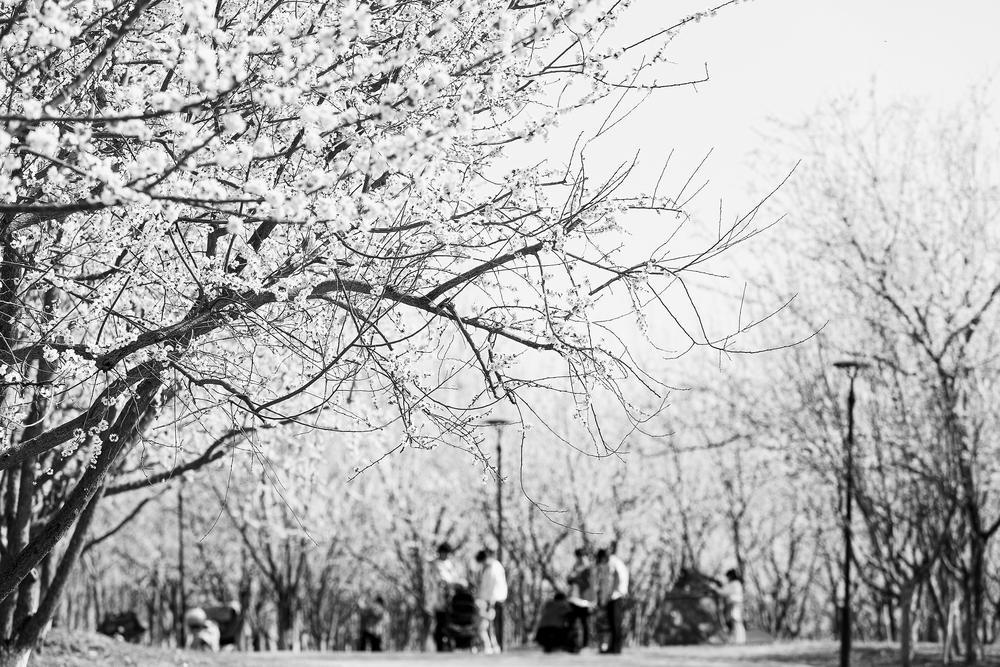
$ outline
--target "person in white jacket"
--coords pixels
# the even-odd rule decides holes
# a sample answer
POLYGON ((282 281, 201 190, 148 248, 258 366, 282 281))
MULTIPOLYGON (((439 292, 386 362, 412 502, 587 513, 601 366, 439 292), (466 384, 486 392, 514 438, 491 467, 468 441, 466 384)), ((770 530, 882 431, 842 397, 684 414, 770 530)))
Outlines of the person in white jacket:
POLYGON ((729 642, 736 644, 745 644, 747 640, 744 618, 744 589, 742 576, 736 569, 729 569, 725 574, 727 581, 721 588, 720 592, 725 603, 726 620, 730 633, 729 642))
POLYGON ((629 585, 629 571, 624 562, 608 549, 599 549, 595 557, 597 577, 597 603, 605 612, 609 628, 609 644, 600 652, 610 654, 622 654, 624 639, 623 612, 629 585))
POLYGON ((476 590, 476 597, 483 615, 483 622, 481 637, 484 653, 494 653, 502 651, 503 623, 503 603, 507 600, 508 590, 504 566, 497 560, 495 551, 487 547, 477 553, 476 560, 480 567, 478 584, 476 590))

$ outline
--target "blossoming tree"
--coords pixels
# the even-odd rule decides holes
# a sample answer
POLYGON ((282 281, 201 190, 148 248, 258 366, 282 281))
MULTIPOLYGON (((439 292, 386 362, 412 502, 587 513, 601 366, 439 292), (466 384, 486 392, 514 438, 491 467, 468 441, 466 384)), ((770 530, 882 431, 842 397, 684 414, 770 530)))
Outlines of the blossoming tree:
POLYGON ((169 454, 181 470, 213 457, 188 460, 148 435, 165 424, 225 432, 212 449, 225 448, 270 423, 297 424, 338 433, 400 423, 401 446, 431 447, 441 441, 476 447, 475 424, 500 400, 521 407, 538 388, 567 392, 582 420, 594 420, 593 396, 616 397, 631 419, 640 419, 625 389, 664 390, 633 363, 601 298, 628 294, 626 319, 642 327, 644 310, 669 307, 664 291, 684 288, 685 272, 753 233, 752 216, 738 220, 694 255, 669 243, 685 219, 669 197, 628 195, 623 186, 630 167, 608 168, 593 180, 584 149, 514 170, 502 160, 506 145, 541 137, 561 113, 637 87, 662 88, 649 75, 673 29, 658 31, 633 44, 604 45, 624 2, 497 0, 415 1, 100 0, 4 1, 0 6, 0 351, 4 539, 0 562, 0 629, 6 650, 0 664, 23 664, 53 614, 98 502, 111 478, 128 469, 129 453, 169 454), (622 214, 630 208, 669 214, 662 240, 638 262, 617 260, 622 214), (561 359, 562 373, 531 373, 530 360, 541 354, 561 359))

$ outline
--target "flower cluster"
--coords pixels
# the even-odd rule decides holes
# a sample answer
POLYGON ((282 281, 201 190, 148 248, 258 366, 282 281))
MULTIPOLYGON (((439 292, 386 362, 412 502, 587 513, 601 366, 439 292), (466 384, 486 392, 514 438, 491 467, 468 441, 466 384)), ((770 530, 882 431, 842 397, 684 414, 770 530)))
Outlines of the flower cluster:
MULTIPOLYGON (((544 140, 566 110, 588 104, 634 80, 637 70, 612 74, 633 48, 601 44, 623 3, 597 0, 550 0, 523 7, 505 0, 458 0, 424 3, 385 0, 259 4, 250 0, 219 4, 205 0, 122 3, 63 0, 16 8, 0 42, 0 210, 7 224, 2 261, 24 273, 0 301, 20 300, 18 312, 7 315, 16 349, 5 361, 3 379, 13 392, 2 426, 10 434, 24 422, 27 407, 43 398, 68 419, 76 398, 104 394, 105 408, 146 400, 139 387, 149 380, 181 397, 169 404, 189 417, 214 409, 259 420, 297 419, 337 406, 323 417, 337 424, 401 420, 410 445, 429 447, 455 427, 455 410, 476 409, 525 387, 566 381, 584 387, 611 386, 623 377, 612 335, 591 316, 609 286, 635 292, 664 271, 615 263, 620 217, 636 199, 617 199, 626 169, 594 183, 575 157, 565 170, 545 161, 513 170, 503 160, 507 145, 544 140), (552 354, 566 363, 562 377, 514 380, 525 351, 552 354), (435 397, 472 377, 478 387, 454 410, 435 397)), ((56 443, 68 457, 87 441, 96 461, 105 428, 56 443)))

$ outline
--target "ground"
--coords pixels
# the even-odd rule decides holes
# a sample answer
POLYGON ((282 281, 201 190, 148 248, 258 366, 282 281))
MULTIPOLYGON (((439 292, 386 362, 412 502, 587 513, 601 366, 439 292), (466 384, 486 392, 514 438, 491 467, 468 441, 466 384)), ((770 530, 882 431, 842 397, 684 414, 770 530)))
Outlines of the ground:
MULTIPOLYGON (((743 664, 758 667, 832 667, 838 664, 837 644, 831 642, 803 642, 754 645, 742 647, 710 646, 633 649, 616 658, 589 653, 578 655, 545 655, 533 650, 515 650, 501 656, 478 656, 466 654, 441 655, 412 653, 362 654, 327 653, 269 654, 222 653, 216 655, 130 645, 93 634, 67 634, 54 631, 43 650, 35 654, 30 664, 36 667, 81 667, 95 665, 113 665, 117 667, 267 667, 273 665, 284 667, 395 667, 444 665, 448 667, 529 667, 549 665, 619 665, 623 667, 736 667, 743 664)), ((851 664, 857 667, 887 667, 899 664, 898 653, 891 645, 864 644, 857 647, 851 664)), ((917 665, 941 665, 934 646, 919 646, 917 665)), ((992 653, 987 665, 1000 666, 1000 655, 992 653)))

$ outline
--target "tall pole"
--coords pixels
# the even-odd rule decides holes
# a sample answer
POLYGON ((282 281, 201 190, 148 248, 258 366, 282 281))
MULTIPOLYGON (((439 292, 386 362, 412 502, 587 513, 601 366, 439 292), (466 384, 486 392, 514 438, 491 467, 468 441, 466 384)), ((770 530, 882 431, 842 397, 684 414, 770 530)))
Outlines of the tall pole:
MULTIPOLYGON (((502 470, 502 428, 504 424, 496 423, 497 449, 497 486, 496 493, 497 515, 497 542, 496 557, 502 564, 503 550, 503 515, 502 470)), ((500 604, 495 611, 496 616, 494 624, 497 645, 502 651, 504 644, 504 629, 503 608, 500 604)))
MULTIPOLYGON (((493 418, 484 422, 496 429, 496 470, 497 476, 496 499, 497 526, 496 531, 497 542, 496 549, 496 559, 502 563, 504 541, 503 536, 503 488, 502 479, 503 475, 502 444, 502 428, 512 423, 503 419, 493 418)), ((497 603, 494 624, 494 629, 498 647, 502 650, 504 645, 503 637, 504 633, 504 626, 503 603, 497 603)))
POLYGON ((851 574, 853 555, 853 533, 852 529, 854 480, 854 432, 855 380, 859 371, 869 365, 856 361, 841 361, 833 365, 838 368, 847 372, 849 379, 849 387, 847 397, 847 410, 848 426, 844 444, 845 450, 845 507, 843 527, 844 555, 842 571, 844 592, 841 612, 840 645, 840 667, 850 667, 850 660, 852 623, 851 596, 851 574))
POLYGON ((184 523, 183 486, 183 477, 181 477, 178 486, 178 563, 179 585, 179 615, 180 621, 178 634, 180 647, 186 646, 186 630, 184 622, 184 617, 187 605, 186 600, 185 582, 184 549, 183 529, 184 523))
POLYGON ((503 552, 503 509, 502 476, 502 424, 496 424, 497 454, 497 471, 496 500, 497 522, 497 544, 496 553, 497 559, 502 562, 503 552))
POLYGON ((502 445, 502 428, 509 425, 513 422, 498 418, 491 418, 482 423, 483 425, 495 427, 496 433, 496 471, 497 475, 496 498, 496 511, 497 515, 496 534, 497 541, 496 550, 496 555, 497 559, 502 561, 503 551, 503 493, 502 478, 503 474, 502 445))
POLYGON ((846 448, 845 517, 843 526, 844 554, 843 571, 844 593, 841 626, 840 667, 849 667, 850 663, 852 613, 851 608, 851 567, 853 556, 853 535, 852 531, 854 470, 854 415, 855 397, 854 388, 855 374, 851 373, 847 402, 848 426, 845 447, 846 448))

